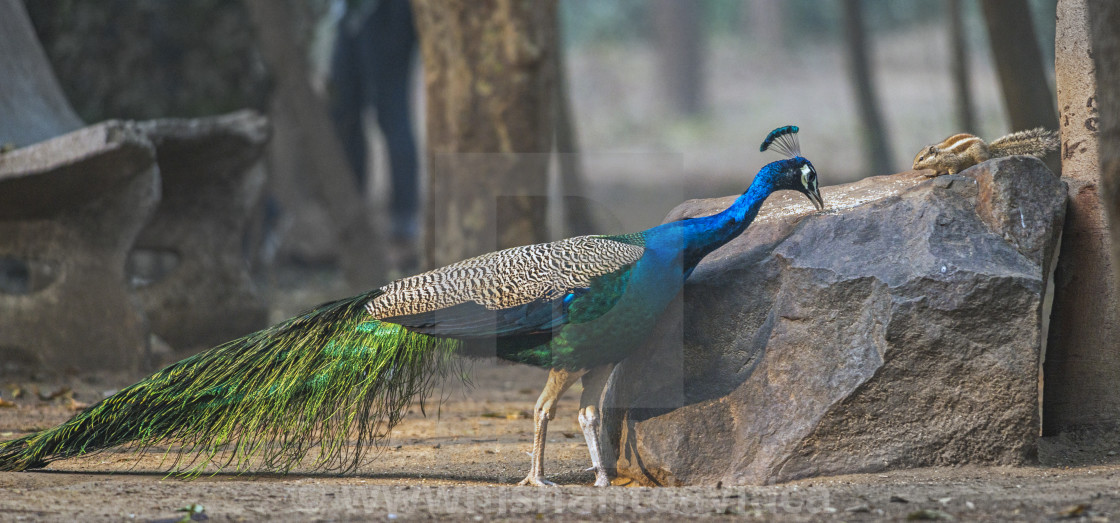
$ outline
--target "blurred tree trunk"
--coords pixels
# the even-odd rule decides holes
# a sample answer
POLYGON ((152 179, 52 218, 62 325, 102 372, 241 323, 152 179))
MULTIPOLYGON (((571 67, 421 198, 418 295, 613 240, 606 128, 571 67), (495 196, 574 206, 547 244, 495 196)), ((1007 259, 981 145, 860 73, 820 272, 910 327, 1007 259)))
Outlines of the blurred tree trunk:
POLYGON ((188 2, 170 2, 162 0, 63 0, 35 1, 25 2, 40 39, 58 76, 63 89, 78 114, 88 123, 113 118, 142 119, 206 116, 239 110, 249 107, 265 112, 269 97, 269 78, 261 62, 246 8, 242 3, 223 0, 192 0, 188 2))
MULTIPOLYGON (((980 0, 989 35, 989 41, 1000 80, 1005 106, 1009 116, 1011 126, 1014 131, 1043 127, 1054 130, 1058 127, 1057 112, 1054 99, 1048 85, 1048 77, 1031 17, 1027 0, 980 0)), ((1057 174, 1060 170, 1060 161, 1052 156, 1046 163, 1057 174)))
POLYGON ((561 197, 563 202, 564 218, 567 230, 565 236, 587 235, 597 232, 589 204, 589 196, 586 186, 579 151, 579 146, 572 111, 568 87, 568 77, 560 31, 556 31, 556 50, 554 63, 555 67, 556 109, 555 119, 556 131, 555 141, 559 171, 561 197))
POLYGON ((843 0, 845 32, 851 79, 853 88, 856 93, 863 133, 865 155, 869 166, 874 174, 884 174, 892 172, 891 153, 875 87, 873 71, 869 55, 861 0, 843 0))
POLYGON ((412 0, 425 72, 427 153, 431 184, 425 242, 429 264, 441 265, 492 250, 546 240, 547 170, 553 143, 555 105, 555 66, 557 11, 555 0, 412 0))
POLYGON ((568 70, 567 61, 564 57, 563 40, 558 29, 556 35, 556 59, 552 61, 556 68, 556 102, 557 106, 556 121, 556 134, 557 162, 560 172, 560 194, 563 204, 563 219, 567 229, 563 236, 576 236, 596 233, 595 218, 591 215, 590 200, 584 177, 584 167, 579 156, 579 142, 575 121, 572 117, 571 98, 568 93, 568 70))
POLYGON ((1112 256, 1115 282, 1120 288, 1120 35, 1117 31, 1120 26, 1120 5, 1114 0, 1090 0, 1089 5, 1093 58, 1097 71, 1100 144, 1099 151, 1103 190, 1102 195, 1104 205, 1108 213, 1112 243, 1112 256))
POLYGON ((704 57, 704 38, 701 27, 702 3, 676 0, 655 0, 651 5, 654 30, 660 62, 660 67, 668 101, 673 112, 679 115, 692 116, 700 113, 705 106, 704 57))
POLYGON ((961 0, 949 0, 948 4, 951 47, 952 72, 955 91, 956 110, 959 129, 963 132, 976 134, 980 131, 976 127, 971 91, 971 77, 969 71, 969 59, 961 0))
POLYGON ((337 234, 339 263, 348 282, 355 287, 369 288, 381 282, 384 270, 382 255, 384 248, 369 220, 369 214, 330 121, 325 103, 311 90, 306 52, 298 43, 296 18, 291 2, 280 0, 245 0, 256 29, 262 56, 275 77, 276 89, 270 111, 274 130, 269 150, 272 192, 287 213, 309 206, 308 197, 330 217, 329 231, 318 231, 319 235, 337 234))
POLYGON ((785 49, 784 24, 784 0, 746 0, 742 14, 745 19, 743 23, 751 42, 764 53, 782 55, 785 49))

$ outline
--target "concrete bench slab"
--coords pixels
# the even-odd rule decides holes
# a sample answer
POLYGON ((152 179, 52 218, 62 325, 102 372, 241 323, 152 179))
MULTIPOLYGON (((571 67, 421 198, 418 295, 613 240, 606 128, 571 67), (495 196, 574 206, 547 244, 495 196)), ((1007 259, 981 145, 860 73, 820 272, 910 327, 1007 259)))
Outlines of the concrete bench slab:
POLYGON ((163 182, 163 200, 149 224, 141 232, 129 261, 134 288, 149 316, 153 331, 177 350, 192 350, 206 348, 264 327, 267 323, 267 309, 254 288, 246 265, 243 241, 248 221, 266 179, 263 169, 253 167, 261 155, 270 133, 267 118, 253 111, 242 111, 221 116, 191 119, 163 119, 139 123, 138 127, 153 142, 163 182))
POLYGON ((148 352, 148 328, 144 314, 125 282, 124 261, 132 244, 159 201, 159 178, 154 147, 134 125, 125 122, 109 121, 0 155, 0 312, 0 372, 25 368, 49 368, 57 371, 93 369, 138 370, 145 364, 148 352))

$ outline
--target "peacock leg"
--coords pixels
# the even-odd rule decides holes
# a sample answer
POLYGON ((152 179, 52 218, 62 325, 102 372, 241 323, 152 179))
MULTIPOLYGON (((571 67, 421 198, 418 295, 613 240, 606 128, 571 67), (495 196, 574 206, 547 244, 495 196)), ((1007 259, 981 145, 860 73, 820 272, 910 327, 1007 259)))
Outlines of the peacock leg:
POLYGON ((583 389, 581 397, 578 419, 590 453, 592 465, 596 475, 595 486, 600 487, 610 486, 610 480, 603 462, 600 441, 601 421, 599 411, 599 407, 604 389, 614 367, 613 363, 591 369, 582 377, 583 389))
POLYGON ((545 443, 548 421, 555 417, 556 403, 559 398, 585 371, 571 371, 551 369, 545 386, 534 408, 534 423, 535 427, 530 470, 528 476, 517 485, 548 486, 556 486, 553 482, 544 479, 543 467, 545 443))

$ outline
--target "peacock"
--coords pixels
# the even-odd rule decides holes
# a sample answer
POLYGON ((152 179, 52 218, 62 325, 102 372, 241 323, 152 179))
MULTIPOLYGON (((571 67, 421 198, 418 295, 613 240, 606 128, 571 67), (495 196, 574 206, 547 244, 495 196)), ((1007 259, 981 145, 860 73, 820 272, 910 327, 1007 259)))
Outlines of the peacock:
POLYGON ((640 346, 697 265, 708 254, 746 230, 767 197, 778 189, 803 192, 817 209, 824 209, 813 164, 801 155, 794 125, 771 131, 759 150, 774 149, 786 157, 763 166, 749 187, 729 208, 715 215, 672 222, 632 234, 584 236, 497 251, 397 281, 354 297, 326 303, 281 323, 179 361, 83 410, 61 425, 0 444, 0 471, 39 469, 51 462, 116 447, 166 452, 172 472, 189 476, 216 468, 259 469, 286 472, 300 464, 317 469, 349 471, 361 463, 364 451, 384 439, 414 401, 422 405, 435 382, 462 361, 459 356, 488 356, 549 369, 548 379, 533 411, 534 427, 530 468, 521 485, 553 485, 544 475, 545 436, 559 397, 579 379, 584 384, 577 418, 589 449, 596 487, 611 484, 601 456, 599 401, 613 367, 640 346))

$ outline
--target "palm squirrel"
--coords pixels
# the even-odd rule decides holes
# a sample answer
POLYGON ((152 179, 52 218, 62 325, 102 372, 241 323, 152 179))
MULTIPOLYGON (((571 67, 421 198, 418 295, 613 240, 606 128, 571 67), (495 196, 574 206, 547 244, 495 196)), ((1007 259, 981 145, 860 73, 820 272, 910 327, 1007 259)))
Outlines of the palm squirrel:
POLYGON ((1040 158, 1059 147, 1060 141, 1057 133, 1043 128, 1029 130, 1012 133, 995 140, 988 145, 979 137, 965 133, 953 135, 939 143, 930 145, 922 149, 916 156, 913 163, 913 170, 934 170, 936 175, 945 174, 955 174, 967 168, 992 158, 1014 155, 1032 155, 1040 158))

